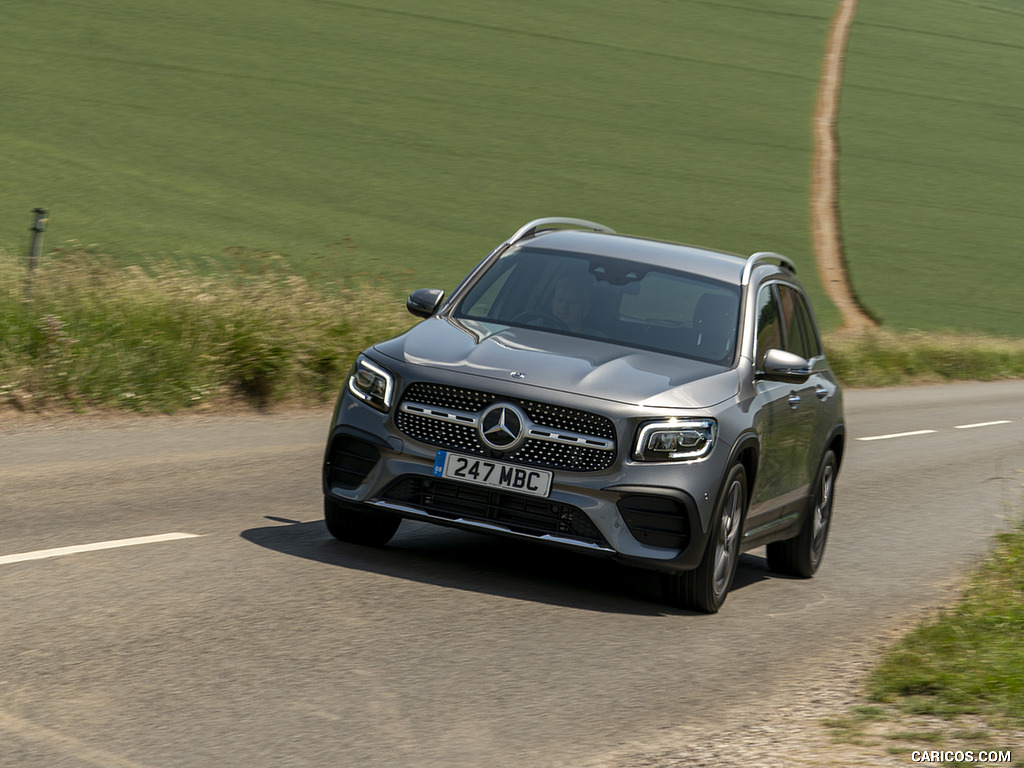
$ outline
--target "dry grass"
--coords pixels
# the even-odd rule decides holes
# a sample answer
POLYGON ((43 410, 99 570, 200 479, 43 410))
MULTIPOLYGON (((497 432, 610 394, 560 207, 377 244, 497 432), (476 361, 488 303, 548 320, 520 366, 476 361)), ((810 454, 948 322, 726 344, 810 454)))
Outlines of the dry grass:
POLYGON ((257 271, 205 272, 196 267, 161 263, 146 267, 119 268, 102 255, 77 245, 50 257, 33 276, 29 293, 23 268, 0 251, 0 405, 28 411, 67 409, 82 411, 113 409, 171 412, 185 408, 242 401, 260 408, 287 401, 320 401, 333 397, 351 358, 371 340, 396 333, 413 323, 402 302, 385 282, 317 285, 290 273, 282 257, 263 253, 257 271))
POLYGON ((981 336, 916 332, 899 334, 882 329, 872 329, 852 333, 834 334, 825 338, 826 351, 833 370, 846 386, 862 388, 969 380, 991 380, 1024 377, 1024 341, 981 336))

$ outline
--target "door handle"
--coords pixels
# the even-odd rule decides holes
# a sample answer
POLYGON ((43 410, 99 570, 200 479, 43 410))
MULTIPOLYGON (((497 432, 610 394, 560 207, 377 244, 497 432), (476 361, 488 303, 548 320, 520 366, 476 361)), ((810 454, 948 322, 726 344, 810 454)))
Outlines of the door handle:
POLYGON ((828 399, 830 395, 829 391, 825 387, 818 386, 815 390, 815 394, 819 400, 823 402, 828 399))
POLYGON ((801 401, 801 397, 796 394, 791 394, 788 399, 788 403, 792 409, 796 409, 799 405, 801 401))

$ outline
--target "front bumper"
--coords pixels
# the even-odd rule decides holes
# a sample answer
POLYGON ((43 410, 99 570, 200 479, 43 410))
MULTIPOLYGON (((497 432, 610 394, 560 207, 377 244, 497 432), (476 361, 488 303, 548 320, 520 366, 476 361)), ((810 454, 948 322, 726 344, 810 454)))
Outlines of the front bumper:
POLYGON ((396 429, 392 416, 368 407, 345 392, 339 400, 323 463, 323 490, 327 496, 431 523, 531 541, 609 557, 634 565, 668 571, 688 570, 698 565, 707 541, 707 530, 719 478, 725 472, 716 455, 726 453, 720 449, 698 462, 635 463, 628 457, 631 428, 623 428, 616 460, 606 470, 582 472, 554 470, 550 494, 544 498, 435 477, 434 468, 438 448, 410 438, 396 429))

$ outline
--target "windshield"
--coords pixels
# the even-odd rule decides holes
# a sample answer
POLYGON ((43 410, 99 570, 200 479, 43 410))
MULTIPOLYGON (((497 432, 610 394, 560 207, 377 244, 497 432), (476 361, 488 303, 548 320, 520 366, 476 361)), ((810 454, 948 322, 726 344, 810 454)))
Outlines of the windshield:
POLYGON ((691 274, 640 263, 583 254, 572 254, 528 248, 510 249, 481 277, 455 309, 455 317, 514 326, 542 328, 555 333, 602 340, 728 366, 735 350, 740 298, 739 288, 691 274))

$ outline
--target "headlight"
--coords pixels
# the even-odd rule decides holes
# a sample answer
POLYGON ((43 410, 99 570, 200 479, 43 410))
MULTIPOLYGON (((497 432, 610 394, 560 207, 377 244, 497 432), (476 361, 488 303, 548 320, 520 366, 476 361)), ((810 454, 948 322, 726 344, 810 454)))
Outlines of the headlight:
POLYGON ((348 379, 348 387, 350 392, 365 403, 381 411, 386 412, 391 408, 394 386, 393 376, 386 370, 361 356, 357 361, 348 379))
POLYGON ((634 459, 642 461, 670 461, 699 459, 711 452, 715 439, 718 424, 712 419, 669 419, 645 424, 639 431, 633 455, 634 459))

